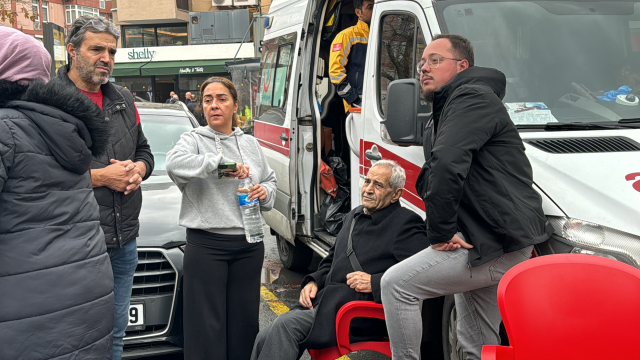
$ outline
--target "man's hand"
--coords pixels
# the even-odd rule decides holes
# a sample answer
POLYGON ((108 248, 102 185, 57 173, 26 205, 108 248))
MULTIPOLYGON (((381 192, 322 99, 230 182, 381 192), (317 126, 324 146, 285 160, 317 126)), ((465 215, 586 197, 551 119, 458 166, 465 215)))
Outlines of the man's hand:
POLYGON ((138 189, 146 173, 146 167, 145 163, 140 161, 135 163, 130 160, 120 161, 114 159, 110 159, 112 164, 118 164, 125 167, 125 169, 131 176, 129 179, 129 183, 125 189, 124 194, 127 195, 134 191, 138 189))
POLYGON ((305 287, 301 290, 299 302, 302 306, 307 308, 312 309, 313 307, 311 299, 314 299, 317 293, 318 289, 316 282, 312 281, 305 285, 305 287))
POLYGON ((134 163, 130 160, 122 161, 111 159, 111 165, 101 169, 95 169, 91 170, 92 188, 105 186, 116 191, 123 192, 127 195, 138 188, 146 172, 146 165, 142 162, 138 162, 134 163))
POLYGON ((372 293, 371 280, 371 275, 360 271, 357 271, 352 273, 347 274, 346 279, 347 277, 347 283, 350 287, 358 292, 365 293, 372 293))
POLYGON ((461 247, 467 249, 473 248, 473 246, 467 243, 455 234, 450 241, 446 242, 439 243, 431 246, 434 250, 443 251, 452 251, 460 248, 461 247))

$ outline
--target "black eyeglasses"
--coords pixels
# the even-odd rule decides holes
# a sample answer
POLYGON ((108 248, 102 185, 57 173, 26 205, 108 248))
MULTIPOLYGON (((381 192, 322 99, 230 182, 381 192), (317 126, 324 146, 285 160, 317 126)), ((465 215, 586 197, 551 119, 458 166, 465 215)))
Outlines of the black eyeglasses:
POLYGON ((443 59, 445 59, 457 61, 463 61, 463 59, 459 59, 449 58, 441 56, 433 56, 429 58, 428 57, 427 61, 421 60, 417 65, 417 72, 421 74, 423 68, 425 64, 429 64, 429 68, 433 69, 438 68, 443 59))

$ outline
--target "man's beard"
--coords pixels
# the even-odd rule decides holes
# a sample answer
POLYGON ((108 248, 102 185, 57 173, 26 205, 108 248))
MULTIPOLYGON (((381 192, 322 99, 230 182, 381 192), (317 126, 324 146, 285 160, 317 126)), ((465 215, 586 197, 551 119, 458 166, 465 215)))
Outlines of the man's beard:
POLYGON ((76 68, 80 77, 86 82, 97 85, 101 85, 105 84, 109 81, 109 77, 111 73, 111 67, 109 63, 104 63, 99 61, 94 64, 90 64, 89 61, 82 57, 82 55, 78 51, 75 61, 76 61, 76 68), (97 66, 105 67, 110 69, 109 74, 103 75, 95 70, 97 66))
POLYGON ((421 98, 425 101, 432 103, 434 99, 434 91, 429 89, 430 90, 426 90, 421 87, 420 92, 421 98))
POLYGON ((427 75, 423 74, 420 79, 420 83, 421 87, 420 88, 420 92, 421 98, 425 101, 432 103, 434 98, 434 94, 435 90, 428 89, 426 90, 423 88, 422 83, 425 77, 426 77, 430 78, 433 83, 433 78, 427 75))

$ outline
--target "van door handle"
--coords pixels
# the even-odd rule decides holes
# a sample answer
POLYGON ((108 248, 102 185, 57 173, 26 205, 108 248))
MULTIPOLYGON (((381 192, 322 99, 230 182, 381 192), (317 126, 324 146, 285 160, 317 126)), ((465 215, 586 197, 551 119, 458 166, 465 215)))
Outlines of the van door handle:
POLYGON ((377 146, 375 145, 373 145, 371 149, 366 151, 365 154, 365 156, 368 160, 373 161, 378 161, 382 160, 382 157, 378 150, 377 146))
POLYGON ((289 137, 287 136, 285 131, 283 130, 282 134, 280 135, 280 139, 284 142, 286 143, 289 139, 289 137))

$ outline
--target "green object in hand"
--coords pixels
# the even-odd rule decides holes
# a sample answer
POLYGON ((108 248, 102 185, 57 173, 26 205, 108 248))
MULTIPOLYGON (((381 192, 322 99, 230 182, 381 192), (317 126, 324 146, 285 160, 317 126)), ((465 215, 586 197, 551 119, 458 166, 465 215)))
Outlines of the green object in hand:
POLYGON ((235 177, 230 175, 229 173, 237 171, 236 163, 223 163, 218 165, 218 179, 234 179, 235 177))

